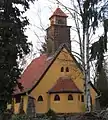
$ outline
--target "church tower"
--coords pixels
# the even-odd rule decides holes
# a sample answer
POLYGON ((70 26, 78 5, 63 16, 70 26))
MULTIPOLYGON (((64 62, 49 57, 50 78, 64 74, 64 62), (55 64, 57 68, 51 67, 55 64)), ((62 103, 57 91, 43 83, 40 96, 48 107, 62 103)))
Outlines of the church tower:
POLYGON ((60 45, 65 43, 68 47, 69 49, 70 50, 71 50, 71 46, 70 35, 70 26, 67 26, 67 18, 68 16, 59 8, 58 7, 50 18, 49 17, 50 23, 50 27, 47 28, 47 40, 51 40, 53 42, 54 46, 54 52, 58 49, 60 45))

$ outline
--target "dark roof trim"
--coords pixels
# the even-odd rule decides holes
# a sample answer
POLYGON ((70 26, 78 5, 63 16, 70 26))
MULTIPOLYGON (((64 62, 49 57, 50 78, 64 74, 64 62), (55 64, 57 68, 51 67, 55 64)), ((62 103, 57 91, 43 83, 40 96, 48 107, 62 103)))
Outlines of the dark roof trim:
POLYGON ((25 92, 21 92, 17 94, 18 93, 11 95, 14 97, 18 95, 26 95, 27 92, 23 91, 25 92))
POLYGON ((91 81, 89 81, 90 86, 94 89, 94 90, 98 95, 102 94, 98 91, 100 90, 96 90, 98 89, 93 85, 91 81))
POLYGON ((56 16, 61 17, 65 18, 63 17, 67 18, 69 16, 65 16, 57 15, 52 15, 49 19, 49 21, 52 17, 56 16))
POLYGON ((47 30, 51 28, 51 27, 56 26, 67 27, 71 28, 71 26, 64 25, 58 24, 54 24, 50 26, 45 30, 47 30))
POLYGON ((80 94, 84 92, 78 91, 58 91, 50 92, 50 91, 46 93, 50 94, 61 93, 80 93, 80 94))

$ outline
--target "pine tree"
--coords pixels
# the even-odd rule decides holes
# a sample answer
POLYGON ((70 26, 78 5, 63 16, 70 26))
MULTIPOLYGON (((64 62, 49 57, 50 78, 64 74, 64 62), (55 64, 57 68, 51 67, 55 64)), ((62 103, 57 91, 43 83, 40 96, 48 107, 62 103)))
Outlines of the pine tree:
POLYGON ((26 29, 25 28, 29 23, 27 17, 24 17, 23 15, 29 8, 29 2, 34 2, 34 0, 0 0, 0 113, 2 113, 6 108, 7 102, 10 100, 14 90, 15 86, 18 85, 20 89, 22 89, 21 84, 17 81, 20 76, 21 72, 21 69, 19 69, 17 59, 19 59, 23 57, 30 51, 29 47, 30 43, 27 42, 27 37, 24 33, 26 29), (18 5, 21 5, 23 9, 22 12, 18 7, 18 5))
POLYGON ((99 101, 101 109, 108 107, 108 82, 107 69, 105 65, 106 65, 104 62, 103 68, 102 66, 100 73, 99 71, 99 75, 97 81, 97 89, 100 91, 101 95, 99 99, 99 101))

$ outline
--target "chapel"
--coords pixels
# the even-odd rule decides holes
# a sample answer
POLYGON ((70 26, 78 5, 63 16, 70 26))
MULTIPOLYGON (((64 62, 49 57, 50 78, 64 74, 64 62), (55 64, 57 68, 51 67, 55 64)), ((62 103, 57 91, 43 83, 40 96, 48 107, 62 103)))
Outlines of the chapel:
MULTIPOLYGON (((41 114, 47 113, 49 109, 50 109, 57 113, 57 114, 66 113, 79 113, 84 112, 85 108, 85 99, 84 92, 85 88, 84 83, 84 78, 81 66, 80 65, 77 61, 74 56, 71 52, 71 48, 70 31, 71 26, 67 26, 67 20, 68 16, 58 7, 49 18, 50 22, 50 25, 46 30, 47 41, 52 41, 53 45, 53 50, 52 54, 48 54, 46 53, 39 55, 41 56, 32 60, 32 61, 25 70, 21 76, 20 80, 19 80, 23 87, 21 91, 17 86, 13 95, 13 102, 9 105, 14 108, 13 109, 15 113, 20 113, 21 110, 30 115, 41 114)), ((91 103, 93 107, 95 104, 95 97, 97 93, 93 86, 92 82, 91 85, 90 89, 91 97, 91 103)))

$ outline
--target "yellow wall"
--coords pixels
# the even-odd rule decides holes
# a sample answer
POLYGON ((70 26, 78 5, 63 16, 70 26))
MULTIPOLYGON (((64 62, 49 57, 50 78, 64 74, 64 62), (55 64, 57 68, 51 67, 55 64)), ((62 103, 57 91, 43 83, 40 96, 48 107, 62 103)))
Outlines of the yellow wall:
POLYGON ((19 113, 19 109, 20 103, 15 103, 14 106, 14 112, 15 114, 19 113))
POLYGON ((28 96, 24 95, 26 96, 23 96, 23 100, 24 104, 23 109, 25 113, 26 113, 28 101, 28 96))
MULTIPOLYGON (((24 103, 23 109, 26 114, 26 112, 28 101, 28 96, 25 95, 25 96, 20 97, 23 98, 23 103, 24 101, 23 105, 24 103)), ((16 103, 15 98, 14 100, 14 104, 13 102, 14 108, 14 113, 16 114, 20 113, 19 112, 20 103, 16 103)), ((7 108, 10 108, 10 106, 9 104, 7 108)))
POLYGON ((66 94, 61 93, 63 94, 56 94, 60 96, 60 101, 54 101, 54 98, 55 94, 51 94, 50 103, 50 108, 56 112, 59 113, 73 113, 82 112, 82 107, 84 104, 85 103, 80 101, 82 100, 79 101, 78 99, 78 95, 82 96, 80 95, 82 94, 75 94, 77 93, 72 94, 73 98, 73 100, 69 101, 68 99, 68 95, 70 94, 64 93, 66 94))
MULTIPOLYGON (((48 111, 49 107, 49 97, 47 93, 49 89, 50 90, 56 82, 59 77, 67 75, 71 77, 72 77, 72 79, 81 91, 83 91, 83 83, 82 74, 78 67, 77 66, 74 62, 73 60, 66 50, 67 49, 63 49, 63 51, 59 54, 57 58, 47 72, 40 82, 37 86, 31 93, 30 95, 33 96, 36 100, 36 109, 37 113, 44 113, 48 111), (66 72, 61 73, 61 67, 69 67, 70 71, 71 72, 66 73, 66 72), (40 103, 40 102, 37 101, 38 97, 38 96, 42 95, 44 100, 44 101, 40 103)), ((72 108, 73 110, 71 111, 76 111, 78 106, 74 107, 76 108, 72 108)), ((64 107, 64 105, 65 104, 61 103, 61 107, 64 107)), ((66 110, 64 111, 68 111, 68 107, 64 109, 66 110)))
POLYGON ((94 106, 95 102, 96 93, 93 88, 90 88, 90 91, 92 99, 92 103, 94 106))

